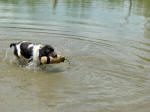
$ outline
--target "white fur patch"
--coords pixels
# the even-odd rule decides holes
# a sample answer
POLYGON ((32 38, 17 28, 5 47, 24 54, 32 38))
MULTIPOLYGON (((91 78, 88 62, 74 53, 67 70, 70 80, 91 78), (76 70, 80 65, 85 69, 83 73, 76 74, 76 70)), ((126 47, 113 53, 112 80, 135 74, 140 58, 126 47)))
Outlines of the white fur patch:
POLYGON ((34 46, 35 45, 31 44, 27 47, 30 48, 34 46))
POLYGON ((21 57, 21 53, 20 44, 16 45, 18 56, 21 57))
POLYGON ((35 62, 39 62, 39 50, 41 49, 42 45, 34 45, 33 48, 33 61, 35 62))

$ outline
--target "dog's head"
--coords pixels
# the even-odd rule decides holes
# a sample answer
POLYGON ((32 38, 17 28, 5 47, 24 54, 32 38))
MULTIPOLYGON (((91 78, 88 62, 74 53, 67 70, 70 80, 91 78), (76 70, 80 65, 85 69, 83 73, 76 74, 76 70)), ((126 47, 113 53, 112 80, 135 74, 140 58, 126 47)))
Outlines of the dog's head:
POLYGON ((44 45, 40 51, 40 55, 43 56, 52 56, 53 58, 57 57, 57 54, 55 52, 53 47, 49 45, 45 45, 45 47, 44 45))

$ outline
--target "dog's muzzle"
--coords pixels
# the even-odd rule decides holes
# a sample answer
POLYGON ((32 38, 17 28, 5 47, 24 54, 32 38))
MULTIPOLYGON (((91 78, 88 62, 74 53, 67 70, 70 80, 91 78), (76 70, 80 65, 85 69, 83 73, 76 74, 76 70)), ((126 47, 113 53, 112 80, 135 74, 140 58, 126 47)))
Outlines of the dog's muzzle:
POLYGON ((57 55, 54 51, 51 56, 54 58, 57 58, 57 55))

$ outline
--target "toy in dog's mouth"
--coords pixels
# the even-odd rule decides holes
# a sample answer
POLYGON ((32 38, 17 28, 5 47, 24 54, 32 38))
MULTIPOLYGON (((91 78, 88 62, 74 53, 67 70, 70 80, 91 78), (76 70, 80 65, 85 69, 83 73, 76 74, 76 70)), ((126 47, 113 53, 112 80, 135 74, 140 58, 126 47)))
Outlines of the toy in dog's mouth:
POLYGON ((48 56, 50 57, 43 56, 41 59, 41 64, 53 64, 60 63, 65 61, 65 57, 63 56, 57 55, 57 57, 48 56))

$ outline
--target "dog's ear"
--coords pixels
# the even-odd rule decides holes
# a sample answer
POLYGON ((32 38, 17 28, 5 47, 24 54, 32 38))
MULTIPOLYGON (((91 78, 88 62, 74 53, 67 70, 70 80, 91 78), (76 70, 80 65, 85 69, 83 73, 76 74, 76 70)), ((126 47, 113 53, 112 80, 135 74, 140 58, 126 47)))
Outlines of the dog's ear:
POLYGON ((49 45, 46 45, 42 47, 39 52, 40 52, 39 55, 39 57, 45 56, 49 56, 53 51, 54 53, 54 48, 53 47, 49 45))
POLYGON ((53 51, 54 53, 54 48, 53 47, 49 45, 45 45, 43 48, 43 50, 46 56, 47 55, 48 55, 52 53, 53 51))
POLYGON ((49 45, 45 45, 44 48, 45 50, 50 52, 54 52, 54 48, 53 47, 49 45))

